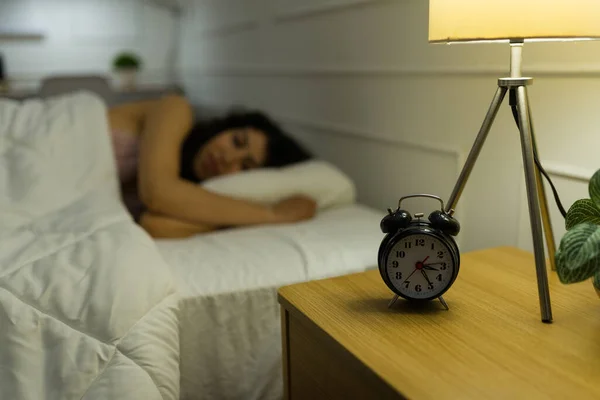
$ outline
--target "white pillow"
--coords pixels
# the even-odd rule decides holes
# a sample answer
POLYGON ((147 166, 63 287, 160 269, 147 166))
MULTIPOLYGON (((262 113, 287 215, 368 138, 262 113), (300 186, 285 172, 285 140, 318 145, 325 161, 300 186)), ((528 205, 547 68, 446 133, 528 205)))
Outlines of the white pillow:
POLYGON ((203 187, 215 193, 266 204, 273 204, 287 197, 295 195, 305 195, 315 199, 320 210, 342 205, 351 204, 356 201, 356 188, 351 179, 335 166, 327 162, 319 160, 311 160, 279 168, 261 168, 235 174, 212 178, 202 183, 203 187))

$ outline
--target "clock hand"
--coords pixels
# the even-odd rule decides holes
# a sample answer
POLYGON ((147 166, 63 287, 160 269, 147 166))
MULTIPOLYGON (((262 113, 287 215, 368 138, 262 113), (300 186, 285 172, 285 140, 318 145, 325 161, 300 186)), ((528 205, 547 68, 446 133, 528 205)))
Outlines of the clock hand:
POLYGON ((411 275, 415 275, 413 274, 419 270, 420 269, 415 269, 405 280, 403 283, 407 282, 410 278, 411 277, 413 276, 411 275))
POLYGON ((428 283, 430 287, 433 286, 432 282, 431 282, 426 273, 424 270, 421 270, 422 273, 424 277, 428 283))
POLYGON ((423 268, 424 270, 428 270, 439 271, 438 269, 430 266, 431 264, 427 265, 424 265, 423 268))

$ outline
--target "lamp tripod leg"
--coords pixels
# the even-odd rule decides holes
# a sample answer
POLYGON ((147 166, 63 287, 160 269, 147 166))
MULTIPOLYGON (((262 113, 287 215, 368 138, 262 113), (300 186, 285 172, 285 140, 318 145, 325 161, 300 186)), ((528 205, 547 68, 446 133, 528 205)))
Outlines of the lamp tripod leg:
MULTIPOLYGON (((547 197, 540 170, 537 164, 535 169, 536 173, 536 179, 538 190, 538 195, 541 211, 542 221, 549 261, 552 271, 556 271, 555 255, 556 253, 556 245, 551 220, 549 214, 549 210, 547 197)), ((539 154, 534 131, 532 128, 532 143, 534 154, 539 154)), ((531 109, 529 109, 529 116, 530 126, 533 126, 533 122, 531 116, 531 109)), ((527 99, 527 103, 529 104, 529 99, 527 99)))
MULTIPOLYGON (((533 153, 534 139, 532 134, 529 105, 526 87, 514 85, 516 89, 517 107, 521 124, 520 131, 530 217, 536 266, 536 272, 542 321, 548 323, 553 322, 547 272, 545 261, 544 241, 542 235, 542 228, 540 202, 544 204, 543 214, 546 234, 552 236, 552 231, 548 214, 547 201, 544 193, 539 170, 535 164, 533 153)), ((508 86, 499 85, 484 121, 446 206, 446 212, 454 210, 462 193, 489 132, 508 90, 508 86)), ((548 240, 549 252, 555 251, 550 246, 555 242, 548 240)))
POLYGON ((533 139, 531 129, 529 105, 527 95, 527 91, 525 86, 519 86, 517 89, 517 107, 521 124, 520 129, 523 158, 525 173, 528 202, 535 258, 537 280, 542 321, 548 323, 552 321, 552 314, 547 272, 545 261, 545 253, 539 199, 539 194, 537 176, 538 172, 534 161, 533 150, 533 139))
POLYGON ((481 128, 477 136, 458 179, 451 195, 446 205, 446 212, 454 210, 466 185, 468 179, 487 137, 508 90, 506 87, 500 87, 499 85, 481 128))

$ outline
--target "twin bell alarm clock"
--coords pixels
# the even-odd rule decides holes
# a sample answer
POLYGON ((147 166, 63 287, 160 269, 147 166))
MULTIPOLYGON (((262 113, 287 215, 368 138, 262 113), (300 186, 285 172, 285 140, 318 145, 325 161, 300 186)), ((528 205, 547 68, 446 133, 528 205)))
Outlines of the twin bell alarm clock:
POLYGON ((419 194, 402 197, 399 201, 396 211, 388 210, 388 214, 382 220, 380 225, 382 232, 386 234, 380 246, 378 254, 378 263, 379 271, 384 282, 395 295, 390 304, 390 308, 400 297, 412 301, 425 301, 439 299, 446 309, 449 308, 442 296, 452 285, 458 276, 460 263, 459 249, 453 237, 460 232, 460 223, 452 217, 453 211, 445 211, 442 199, 437 196, 425 194, 419 194), (412 214, 400 207, 405 199, 417 197, 431 198, 440 201, 441 209, 432 212, 426 219, 423 213, 412 214))

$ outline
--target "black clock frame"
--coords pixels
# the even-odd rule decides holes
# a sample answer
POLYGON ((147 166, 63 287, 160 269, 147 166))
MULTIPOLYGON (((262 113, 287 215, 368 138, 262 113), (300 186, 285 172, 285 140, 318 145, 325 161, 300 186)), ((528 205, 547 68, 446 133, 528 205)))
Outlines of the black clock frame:
POLYGON ((435 228, 431 227, 430 223, 421 220, 411 222, 408 227, 397 232, 387 234, 384 238, 380 246, 378 253, 378 265, 380 274, 383 280, 390 290, 397 295, 407 300, 423 302, 438 299, 452 287, 458 275, 460 268, 460 252, 456 243, 452 237, 435 228), (418 234, 427 235, 436 238, 446 245, 450 251, 455 266, 451 280, 444 290, 438 294, 429 298, 417 299, 406 296, 394 287, 387 274, 387 261, 391 250, 399 241, 408 236, 416 235, 418 234))

